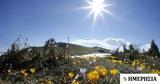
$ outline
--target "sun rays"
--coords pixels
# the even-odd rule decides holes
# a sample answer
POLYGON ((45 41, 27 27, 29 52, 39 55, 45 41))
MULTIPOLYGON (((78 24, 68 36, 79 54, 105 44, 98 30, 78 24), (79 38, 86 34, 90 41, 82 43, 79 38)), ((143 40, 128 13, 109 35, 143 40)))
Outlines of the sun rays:
POLYGON ((97 19, 100 17, 103 19, 104 12, 105 13, 112 15, 111 14, 111 13, 108 9, 109 6, 112 6, 110 4, 106 4, 105 1, 106 0, 87 0, 88 6, 82 7, 84 9, 89 10, 89 12, 87 16, 88 17, 93 16, 93 24, 95 24, 97 19))

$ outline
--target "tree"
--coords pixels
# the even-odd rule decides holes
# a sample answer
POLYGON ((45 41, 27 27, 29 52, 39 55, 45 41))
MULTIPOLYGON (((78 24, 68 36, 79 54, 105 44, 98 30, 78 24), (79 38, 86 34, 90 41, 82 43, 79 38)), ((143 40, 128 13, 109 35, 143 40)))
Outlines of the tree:
POLYGON ((140 49, 136 48, 137 47, 132 44, 129 45, 129 51, 128 49, 129 53, 128 51, 129 59, 132 60, 139 58, 139 50, 140 49))
POLYGON ((52 39, 47 40, 45 43, 44 47, 46 48, 51 47, 55 47, 56 42, 55 39, 51 38, 52 39))
POLYGON ((152 40, 151 43, 151 45, 148 52, 148 55, 155 57, 159 57, 160 59, 160 54, 158 46, 155 44, 154 40, 152 40))
POLYGON ((117 48, 114 53, 115 56, 119 56, 120 55, 119 48, 117 48))
POLYGON ((130 43, 129 48, 130 52, 134 52, 135 49, 132 43, 131 45, 130 43))
POLYGON ((126 44, 124 44, 123 47, 123 53, 126 54, 127 52, 126 44))

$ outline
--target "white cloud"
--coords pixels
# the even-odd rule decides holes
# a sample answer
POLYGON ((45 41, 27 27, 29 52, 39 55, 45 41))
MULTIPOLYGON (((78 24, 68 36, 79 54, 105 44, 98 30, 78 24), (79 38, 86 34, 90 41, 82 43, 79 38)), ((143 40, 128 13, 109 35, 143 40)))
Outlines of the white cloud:
MULTIPOLYGON (((119 49, 122 50, 122 47, 125 42, 126 46, 130 45, 132 43, 123 39, 115 38, 107 38, 103 40, 91 39, 87 40, 83 39, 78 39, 74 41, 71 42, 71 43, 84 46, 89 47, 96 47, 94 46, 102 47, 107 49, 116 50, 117 48, 121 48, 119 49)), ((146 51, 149 47, 149 44, 144 44, 146 45, 142 45, 141 44, 140 49, 145 49, 146 51)))

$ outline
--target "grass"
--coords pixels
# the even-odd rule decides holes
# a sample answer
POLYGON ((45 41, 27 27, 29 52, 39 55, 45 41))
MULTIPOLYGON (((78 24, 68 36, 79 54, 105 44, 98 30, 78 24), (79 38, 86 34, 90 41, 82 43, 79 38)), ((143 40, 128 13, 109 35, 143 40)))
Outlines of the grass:
POLYGON ((70 58, 68 64, 63 64, 57 67, 54 67, 50 69, 45 67, 41 68, 35 67, 35 72, 33 73, 32 74, 29 70, 31 69, 27 68, 25 69, 27 74, 25 77, 24 73, 23 75, 20 70, 12 70, 9 72, 6 71, 4 75, 2 76, 1 77, 2 83, 9 84, 13 83, 16 84, 36 84, 40 83, 47 84, 71 84, 74 80, 76 81, 75 83, 83 84, 85 83, 89 84, 93 83, 98 84, 105 84, 103 83, 112 84, 119 84, 119 74, 122 73, 150 73, 151 71, 151 69, 146 69, 146 68, 139 72, 136 71, 135 67, 128 63, 114 63, 112 58, 108 57, 104 58, 96 58, 90 57, 92 58, 70 58), (99 77, 96 82, 93 82, 93 81, 89 79, 87 74, 91 72, 92 71, 94 71, 96 66, 102 66, 106 68, 107 72, 106 76, 104 77, 99 77), (80 74, 80 69, 82 69, 82 68, 87 70, 85 73, 85 77, 84 77, 80 75, 77 79, 76 76, 78 74, 80 74), (120 72, 113 76, 111 72, 112 69, 115 69, 119 71, 120 72), (73 72, 74 75, 71 79, 68 74, 69 72, 73 72))

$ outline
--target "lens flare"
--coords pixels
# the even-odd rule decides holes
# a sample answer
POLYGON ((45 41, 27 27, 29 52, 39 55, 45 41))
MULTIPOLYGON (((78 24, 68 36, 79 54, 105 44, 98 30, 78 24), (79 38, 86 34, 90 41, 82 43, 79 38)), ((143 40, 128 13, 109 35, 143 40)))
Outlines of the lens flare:
POLYGON ((84 7, 83 8, 83 9, 87 9, 88 10, 89 8, 90 11, 88 15, 86 16, 93 16, 93 23, 94 25, 98 17, 101 17, 103 20, 103 14, 106 13, 111 15, 111 12, 108 10, 107 9, 108 6, 112 6, 109 4, 105 4, 105 1, 103 0, 87 0, 88 6, 84 7))

